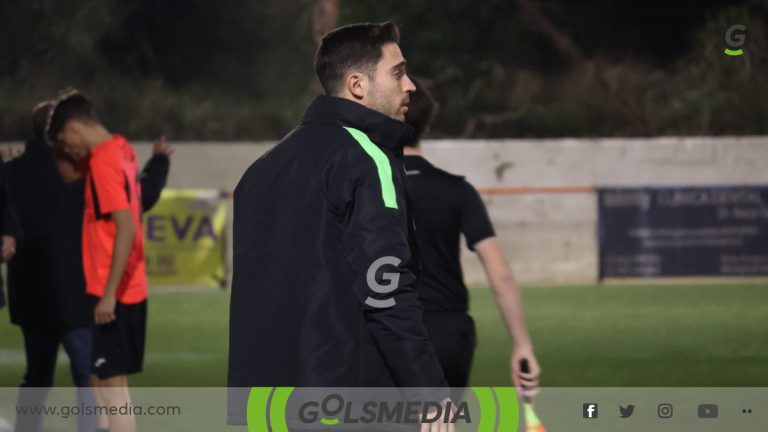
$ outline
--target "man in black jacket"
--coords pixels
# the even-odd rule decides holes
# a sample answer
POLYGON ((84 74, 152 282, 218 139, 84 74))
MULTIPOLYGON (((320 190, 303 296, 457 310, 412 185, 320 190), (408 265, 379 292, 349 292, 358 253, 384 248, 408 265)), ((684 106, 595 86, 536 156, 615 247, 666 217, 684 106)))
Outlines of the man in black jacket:
MULTIPOLYGON (((440 398, 448 394, 445 379, 423 325, 421 307, 413 289, 415 260, 409 245, 412 223, 407 207, 401 149, 412 130, 403 121, 413 84, 405 73, 405 61, 398 46, 399 34, 394 23, 349 25, 332 31, 324 37, 317 53, 315 68, 326 95, 317 97, 308 108, 300 125, 245 172, 234 193, 234 267, 230 319, 229 388, 259 386, 368 387, 442 387, 440 398)), ((244 404, 230 391, 229 423, 244 423, 244 404)))
MULTIPOLYGON (((7 178, 11 197, 21 225, 21 230, 6 226, 5 236, 17 239, 17 252, 8 265, 9 309, 12 323, 20 326, 24 337, 27 365, 19 398, 19 405, 38 405, 43 403, 49 387, 53 385, 58 349, 62 344, 70 360, 73 383, 78 387, 84 388, 90 385, 93 312, 96 303, 86 294, 82 260, 81 233, 84 208, 84 181, 71 162, 60 155, 56 156, 45 140, 45 127, 53 102, 45 102, 38 105, 33 112, 33 137, 26 144, 24 154, 6 164, 7 178), (23 232, 24 238, 16 238, 23 232)), ((152 159, 146 164, 142 177, 142 188, 147 187, 141 198, 146 212, 153 205, 165 184, 169 168, 169 157, 173 150, 163 139, 156 141, 152 159)), ((19 416, 16 430, 32 431, 41 430, 43 416, 19 416)), ((92 430, 96 426, 87 423, 93 420, 83 417, 80 422, 80 430, 92 430)), ((81 399, 89 395, 82 393, 81 399)))

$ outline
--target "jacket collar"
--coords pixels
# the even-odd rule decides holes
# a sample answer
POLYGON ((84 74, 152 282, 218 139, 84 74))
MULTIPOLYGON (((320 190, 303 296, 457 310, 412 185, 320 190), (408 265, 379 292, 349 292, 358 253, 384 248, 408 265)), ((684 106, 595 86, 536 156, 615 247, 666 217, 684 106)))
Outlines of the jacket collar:
POLYGON ((404 156, 403 161, 407 170, 418 170, 429 169, 433 167, 433 165, 423 157, 417 154, 410 154, 404 156))
POLYGON ((320 95, 308 106, 301 124, 320 123, 328 123, 343 126, 353 127, 362 131, 377 145, 402 155, 402 148, 412 134, 412 127, 401 121, 396 120, 378 112, 370 109, 358 103, 341 98, 330 96, 320 95))

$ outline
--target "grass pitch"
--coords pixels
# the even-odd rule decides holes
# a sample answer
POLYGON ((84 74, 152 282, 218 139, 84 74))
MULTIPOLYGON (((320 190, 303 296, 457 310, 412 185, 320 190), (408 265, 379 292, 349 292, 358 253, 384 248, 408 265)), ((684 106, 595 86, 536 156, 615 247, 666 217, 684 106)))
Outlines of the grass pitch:
MULTIPOLYGON (((768 386, 768 284, 693 284, 661 286, 598 286, 526 287, 523 291, 527 321, 542 369, 542 386, 768 386)), ((150 296, 145 372, 130 378, 131 386, 226 386, 229 292, 213 291, 157 292, 150 296)), ((471 385, 509 385, 509 341, 490 289, 471 289, 472 312, 478 331, 478 344, 471 380, 471 385)), ((13 387, 19 384, 24 371, 24 354, 20 329, 9 324, 7 308, 0 311, 0 387, 13 387)), ((71 386, 66 355, 61 351, 56 377, 58 386, 71 386)))

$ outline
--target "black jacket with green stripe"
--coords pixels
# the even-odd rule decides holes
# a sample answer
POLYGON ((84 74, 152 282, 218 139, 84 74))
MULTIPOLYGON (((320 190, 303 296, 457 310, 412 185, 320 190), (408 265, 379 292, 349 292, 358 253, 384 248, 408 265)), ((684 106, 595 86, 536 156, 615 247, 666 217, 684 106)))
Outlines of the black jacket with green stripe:
MULTIPOLYGON (((236 188, 234 199, 234 262, 231 301, 228 386, 233 387, 274 386, 350 387, 445 387, 446 383, 422 322, 422 310, 414 289, 416 254, 412 251, 413 225, 408 215, 402 147, 412 128, 353 101, 321 95, 308 107, 301 125, 255 162, 245 173, 236 188)), ((230 422, 237 422, 244 409, 243 403, 230 403, 230 422)))

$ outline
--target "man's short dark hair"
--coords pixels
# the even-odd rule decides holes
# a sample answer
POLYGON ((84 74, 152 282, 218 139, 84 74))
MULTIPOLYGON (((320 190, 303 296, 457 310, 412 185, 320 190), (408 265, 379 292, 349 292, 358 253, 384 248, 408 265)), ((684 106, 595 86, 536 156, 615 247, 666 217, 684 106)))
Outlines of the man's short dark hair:
POLYGON ((417 79, 410 77, 416 87, 415 91, 410 93, 409 99, 408 110, 405 114, 405 122, 413 127, 414 131, 410 139, 405 145, 408 147, 416 147, 424 134, 431 124, 437 109, 437 105, 427 88, 417 79))
POLYGON ((388 43, 399 43, 399 30, 396 24, 392 22, 387 22, 379 24, 366 23, 343 26, 329 32, 323 37, 315 58, 315 70, 326 95, 337 96, 342 93, 344 86, 344 80, 349 73, 355 71, 366 73, 369 77, 373 77, 376 67, 382 56, 382 46, 388 43))
POLYGON ((58 135, 67 123, 72 120, 78 120, 88 122, 96 122, 97 118, 91 100, 86 96, 76 90, 69 90, 62 93, 55 105, 51 113, 46 130, 46 134, 47 138, 50 143, 54 143, 58 140, 58 135))

